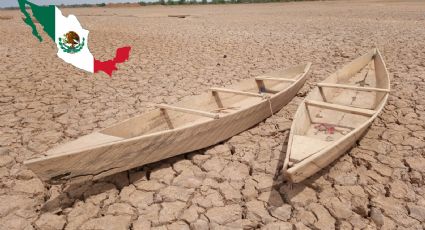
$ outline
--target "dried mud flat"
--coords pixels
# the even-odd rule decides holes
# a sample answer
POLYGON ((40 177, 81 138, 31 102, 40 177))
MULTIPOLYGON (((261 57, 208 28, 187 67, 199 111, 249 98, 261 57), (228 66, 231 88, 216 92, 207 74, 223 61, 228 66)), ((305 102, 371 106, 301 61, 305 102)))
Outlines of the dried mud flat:
POLYGON ((272 4, 160 7, 68 9, 63 11, 76 14, 85 28, 90 30, 90 48, 97 58, 106 59, 113 56, 115 48, 126 45, 133 46, 131 60, 119 68, 112 79, 102 74, 91 75, 78 70, 57 58, 55 48, 51 42, 39 43, 20 19, 18 11, 0 11, 0 15, 11 20, 0 20, 1 50, 0 79, 0 229, 255 229, 423 229, 425 225, 425 124, 425 62, 425 4, 418 2, 356 2, 313 2, 272 4), (111 176, 100 181, 74 185, 45 185, 22 164, 23 160, 40 155, 51 147, 151 109, 153 103, 172 103, 187 95, 198 94, 213 86, 224 86, 275 69, 282 68, 308 61, 313 62, 310 79, 294 100, 273 117, 247 131, 211 148, 191 153, 111 176), (362 140, 344 156, 312 178, 292 187, 283 181, 280 172, 292 116, 298 104, 314 84, 342 66, 375 46, 381 50, 391 75, 393 89, 388 104, 362 140), (190 14, 184 19, 166 17, 172 14, 190 14))

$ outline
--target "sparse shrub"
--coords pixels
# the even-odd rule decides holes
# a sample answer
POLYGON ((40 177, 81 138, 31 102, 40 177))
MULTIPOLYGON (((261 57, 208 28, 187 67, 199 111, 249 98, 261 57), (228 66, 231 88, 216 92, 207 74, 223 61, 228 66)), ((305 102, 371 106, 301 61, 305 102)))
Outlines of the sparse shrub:
POLYGON ((17 7, 6 7, 2 9, 6 10, 18 10, 21 8, 17 7))
POLYGON ((13 18, 12 16, 0 16, 0 20, 9 20, 13 18))
POLYGON ((106 5, 106 3, 99 3, 101 4, 96 4, 97 7, 105 7, 106 5))
POLYGON ((64 5, 64 7, 71 8, 88 7, 92 7, 96 5, 90 4, 73 4, 71 5, 64 5))

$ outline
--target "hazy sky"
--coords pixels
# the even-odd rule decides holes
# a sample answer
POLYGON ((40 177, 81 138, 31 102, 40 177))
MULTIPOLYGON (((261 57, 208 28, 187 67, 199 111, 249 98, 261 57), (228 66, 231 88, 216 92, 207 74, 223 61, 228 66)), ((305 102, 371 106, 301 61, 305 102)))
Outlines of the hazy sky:
MULTIPOLYGON (((53 4, 51 5, 70 4, 78 4, 89 3, 91 4, 96 3, 100 3, 119 2, 138 2, 142 0, 28 0, 36 4, 44 5, 48 5, 53 4)), ((0 7, 7 7, 18 6, 17 0, 0 0, 0 7)))

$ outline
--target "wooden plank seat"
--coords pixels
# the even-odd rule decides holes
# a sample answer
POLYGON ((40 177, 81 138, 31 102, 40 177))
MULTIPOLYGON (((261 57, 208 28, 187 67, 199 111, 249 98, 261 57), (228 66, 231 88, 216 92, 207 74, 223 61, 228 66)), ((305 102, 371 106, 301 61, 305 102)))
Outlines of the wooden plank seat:
POLYGON ((354 114, 362 115, 367 116, 373 116, 376 112, 376 111, 368 109, 357 108, 343 105, 339 105, 325 102, 310 100, 305 100, 306 105, 310 105, 322 108, 331 109, 344 112, 348 112, 354 114))
POLYGON ((379 88, 369 87, 362 87, 351 85, 341 84, 323 83, 317 83, 317 86, 323 88, 323 87, 336 88, 348 89, 360 91, 369 91, 384 92, 388 93, 391 91, 388 89, 379 88))
POLYGON ((275 77, 259 76, 260 77, 255 77, 255 80, 258 81, 264 81, 266 80, 275 81, 289 82, 293 83, 291 82, 296 82, 296 79, 282 78, 275 77))
POLYGON ((215 119, 219 119, 219 114, 215 113, 208 112, 204 111, 191 109, 174 106, 163 104, 159 104, 155 106, 163 110, 169 110, 186 113, 202 116, 211 118, 215 119))
POLYGON ((223 88, 210 88, 210 89, 213 93, 217 92, 228 93, 240 95, 255 97, 259 97, 263 98, 268 97, 268 95, 259 93, 255 93, 243 91, 236 90, 223 88))

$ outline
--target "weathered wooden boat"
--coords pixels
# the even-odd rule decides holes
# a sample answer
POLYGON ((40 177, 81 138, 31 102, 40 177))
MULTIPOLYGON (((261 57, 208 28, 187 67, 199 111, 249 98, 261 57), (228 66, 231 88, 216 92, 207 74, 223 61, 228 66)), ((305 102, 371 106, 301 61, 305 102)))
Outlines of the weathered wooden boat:
POLYGON ((283 167, 284 177, 289 181, 296 183, 304 180, 328 165, 351 148, 364 133, 386 104, 390 90, 390 80, 385 64, 379 50, 375 49, 356 59, 317 85, 299 106, 294 118, 289 137, 287 151, 283 167))
POLYGON ((293 98, 306 81, 310 63, 245 80, 228 88, 211 88, 209 92, 196 96, 187 97, 178 103, 171 105, 160 104, 153 110, 75 140, 48 151, 44 156, 26 161, 25 165, 39 176, 42 180, 52 183, 72 182, 88 180, 95 180, 102 177, 160 160, 207 147, 227 139, 257 124, 279 110, 293 98))

